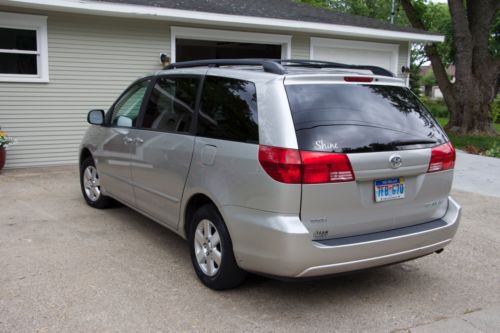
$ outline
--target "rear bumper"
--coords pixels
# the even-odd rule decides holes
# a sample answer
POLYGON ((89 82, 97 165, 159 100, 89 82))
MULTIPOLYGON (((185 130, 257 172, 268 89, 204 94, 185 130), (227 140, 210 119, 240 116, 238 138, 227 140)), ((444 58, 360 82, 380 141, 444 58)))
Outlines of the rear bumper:
POLYGON ((231 206, 224 207, 224 214, 232 239, 234 252, 239 266, 248 271, 289 278, 313 277, 357 270, 399 262, 427 255, 448 245, 457 231, 462 208, 449 196, 447 212, 442 219, 417 226, 392 230, 380 233, 323 241, 313 241, 308 231, 297 216, 278 214, 231 206))

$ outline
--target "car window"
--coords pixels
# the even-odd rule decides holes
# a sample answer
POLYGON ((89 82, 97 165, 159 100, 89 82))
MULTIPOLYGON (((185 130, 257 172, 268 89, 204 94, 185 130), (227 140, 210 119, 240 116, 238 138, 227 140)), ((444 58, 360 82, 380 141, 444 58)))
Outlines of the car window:
POLYGON ((254 83, 242 80, 210 76, 207 76, 204 83, 200 107, 198 126, 198 135, 206 137, 253 143, 258 143, 257 97, 254 83))
POLYGON ((151 93, 144 117, 142 127, 148 129, 171 132, 177 132, 181 133, 189 132, 195 107, 199 79, 194 77, 180 77, 174 78, 164 77, 157 80, 151 93))
POLYGON ((134 127, 140 111, 143 99, 150 81, 146 80, 138 83, 129 88, 126 92, 118 101, 115 105, 111 118, 110 124, 114 126, 127 127, 134 127))
POLYGON ((427 110, 407 88, 395 86, 371 85, 317 84, 295 84, 286 86, 287 93, 300 150, 327 151, 348 153, 382 151, 409 149, 411 143, 420 144, 421 148, 440 144, 447 141, 446 135, 427 110))

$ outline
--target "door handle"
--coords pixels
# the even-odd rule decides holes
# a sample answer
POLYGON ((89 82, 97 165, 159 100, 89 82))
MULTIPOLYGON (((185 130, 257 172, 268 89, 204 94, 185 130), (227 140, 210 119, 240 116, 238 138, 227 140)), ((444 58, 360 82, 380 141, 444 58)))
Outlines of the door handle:
POLYGON ((144 143, 144 140, 141 138, 138 137, 134 139, 135 143, 136 144, 140 144, 144 143))
POLYGON ((123 139, 124 144, 128 144, 134 142, 134 139, 127 136, 126 135, 123 139))

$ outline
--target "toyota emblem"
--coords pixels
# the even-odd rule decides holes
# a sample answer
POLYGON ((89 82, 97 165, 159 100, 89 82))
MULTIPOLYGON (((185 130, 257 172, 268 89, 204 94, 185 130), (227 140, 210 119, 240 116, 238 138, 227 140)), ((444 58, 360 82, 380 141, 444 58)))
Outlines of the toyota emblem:
POLYGON ((389 160, 390 164, 390 165, 393 169, 397 169, 398 168, 402 165, 402 158, 398 155, 392 155, 389 160))

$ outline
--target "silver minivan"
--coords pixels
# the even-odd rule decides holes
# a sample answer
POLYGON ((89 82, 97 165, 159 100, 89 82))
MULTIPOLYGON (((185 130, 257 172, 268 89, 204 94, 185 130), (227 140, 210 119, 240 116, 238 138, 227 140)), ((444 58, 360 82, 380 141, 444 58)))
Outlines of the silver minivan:
POLYGON ((449 195, 453 178, 455 151, 441 127, 401 80, 382 68, 370 66, 355 66, 307 60, 247 60, 198 61, 173 64, 163 70, 132 83, 107 112, 92 109, 87 117, 90 125, 80 147, 81 184, 83 196, 90 207, 107 208, 116 200, 136 210, 187 239, 195 272, 203 283, 212 289, 227 289, 240 285, 248 272, 283 278, 305 278, 323 276, 401 262, 440 251, 451 242, 459 223, 461 208, 449 195))

